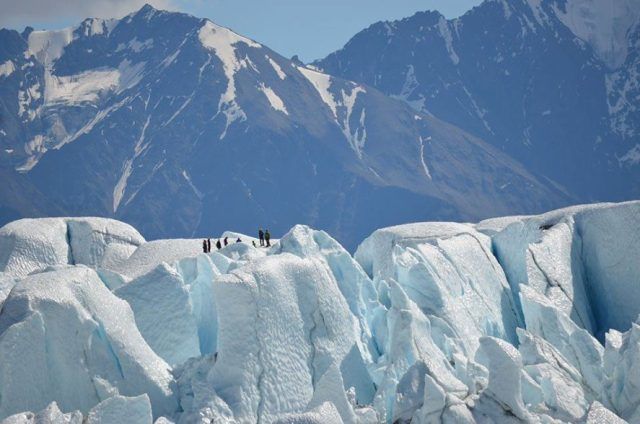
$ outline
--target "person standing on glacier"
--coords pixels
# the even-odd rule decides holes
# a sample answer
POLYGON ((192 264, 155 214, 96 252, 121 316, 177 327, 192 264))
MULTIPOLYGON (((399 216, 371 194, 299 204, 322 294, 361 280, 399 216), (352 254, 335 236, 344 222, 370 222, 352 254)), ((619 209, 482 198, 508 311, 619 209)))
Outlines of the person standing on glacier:
POLYGON ((220 250, 222 247, 220 240, 218 239, 216 243, 217 250, 220 250))
POLYGON ((259 237, 259 242, 261 247, 265 246, 264 245, 264 233, 262 229, 263 228, 260 228, 258 233, 259 237))
POLYGON ((203 252, 206 253, 207 253, 207 241, 205 238, 203 241, 203 252))
POLYGON ((271 246, 270 242, 270 238, 271 236, 269 230, 267 229, 264 235, 264 238, 266 242, 266 247, 270 247, 271 246))

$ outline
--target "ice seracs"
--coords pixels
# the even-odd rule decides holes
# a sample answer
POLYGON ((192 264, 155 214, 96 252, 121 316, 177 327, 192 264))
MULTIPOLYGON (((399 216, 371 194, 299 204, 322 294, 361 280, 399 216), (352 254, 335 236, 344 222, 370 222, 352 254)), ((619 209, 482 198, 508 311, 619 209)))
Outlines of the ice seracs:
POLYGON ((640 245, 640 202, 574 207, 537 216, 496 218, 479 224, 419 223, 379 229, 362 243, 353 257, 325 232, 296 225, 269 249, 252 247, 251 237, 227 231, 223 236, 245 240, 208 253, 201 253, 201 239, 145 241, 131 227, 108 220, 70 218, 18 221, 0 229, 0 258, 8 258, 0 276, 0 418, 12 423, 48 419, 63 422, 142 422, 201 422, 330 423, 637 422, 640 417, 639 374, 635 367, 640 350, 640 325, 636 322, 638 267, 635 254, 640 245))
POLYGON ((129 305, 112 294, 105 286, 94 271, 84 266, 74 266, 38 273, 26 278, 13 288, 3 305, 0 317, 0 350, 3 360, 0 366, 0 418, 25 410, 39 410, 55 399, 63 411, 79 410, 85 413, 102 400, 119 393, 127 396, 147 394, 151 400, 157 416, 172 413, 176 406, 169 366, 150 349, 138 331, 129 305))
POLYGON ((81 264, 96 268, 114 268, 126 259, 146 240, 134 228, 121 222, 103 218, 47 218, 45 219, 24 219, 10 223, 0 229, 0 271, 15 277, 23 277, 33 272, 42 271, 50 266, 81 264))

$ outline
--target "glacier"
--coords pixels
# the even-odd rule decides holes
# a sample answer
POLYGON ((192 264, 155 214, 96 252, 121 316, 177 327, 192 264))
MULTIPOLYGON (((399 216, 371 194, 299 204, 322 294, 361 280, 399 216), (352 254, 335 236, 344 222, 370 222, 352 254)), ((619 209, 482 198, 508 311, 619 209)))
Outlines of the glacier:
POLYGON ((0 423, 280 423, 629 423, 640 422, 640 373, 635 366, 640 355, 640 200, 634 202, 577 206, 534 216, 501 217, 477 223, 414 223, 376 230, 351 254, 325 232, 298 224, 267 248, 253 248, 251 237, 230 231, 219 236, 244 240, 203 254, 200 239, 146 241, 134 228, 117 221, 99 218, 50 218, 17 220, 0 229, 0 423))

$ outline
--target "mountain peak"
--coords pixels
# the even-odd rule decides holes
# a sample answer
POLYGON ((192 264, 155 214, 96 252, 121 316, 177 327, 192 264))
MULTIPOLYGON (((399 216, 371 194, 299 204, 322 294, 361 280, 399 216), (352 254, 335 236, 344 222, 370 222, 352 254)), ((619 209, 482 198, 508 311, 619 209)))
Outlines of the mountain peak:
POLYGON ((145 3, 139 10, 136 14, 140 14, 144 15, 146 14, 158 12, 159 10, 155 8, 155 7, 148 3, 145 3))
POLYGON ((164 11, 156 8, 147 2, 146 4, 141 7, 138 11, 134 12, 129 15, 130 18, 136 18, 140 19, 149 20, 159 14, 163 13, 164 11))

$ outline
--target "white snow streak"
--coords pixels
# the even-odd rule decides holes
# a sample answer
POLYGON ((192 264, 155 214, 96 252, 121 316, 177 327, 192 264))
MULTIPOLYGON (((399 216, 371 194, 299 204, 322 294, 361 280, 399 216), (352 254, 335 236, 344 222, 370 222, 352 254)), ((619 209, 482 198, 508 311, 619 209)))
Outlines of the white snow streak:
POLYGON ((265 56, 273 68, 280 79, 283 80, 286 78, 286 74, 285 74, 280 66, 271 58, 267 55, 265 55, 265 56))
POLYGON ((421 164, 425 173, 426 177, 431 180, 432 178, 428 167, 425 161, 424 154, 425 141, 431 141, 431 137, 429 137, 425 140, 421 135, 419 139, 420 143, 420 154, 421 164))
POLYGON ((259 84, 259 90, 264 93, 268 100, 272 108, 285 114, 289 115, 288 111, 282 99, 269 87, 265 86, 264 82, 259 84))
POLYGON ((163 127, 167 125, 173 121, 190 103, 192 100, 195 93, 192 93, 191 95, 180 107, 167 121, 162 124, 163 127))
POLYGON ((182 173, 183 176, 198 198, 201 199, 204 197, 203 193, 195 186, 186 170, 183 170, 182 173))
POLYGON ((353 132, 351 128, 351 118, 358 95, 367 91, 362 87, 355 84, 348 95, 343 89, 340 93, 342 98, 338 99, 329 91, 331 84, 331 76, 305 67, 296 67, 316 89, 324 103, 330 108, 335 120, 352 148, 356 153, 359 158, 362 158, 362 150, 366 141, 366 129, 364 125, 366 114, 363 109, 359 120, 360 126, 353 132), (338 107, 344 107, 344 118, 339 118, 338 113, 338 107))
POLYGON ((298 66, 297 68, 302 74, 316 89, 324 103, 329 107, 333 114, 334 118, 337 118, 337 105, 333 94, 328 91, 331 85, 331 78, 329 75, 321 73, 320 72, 303 67, 298 66))
POLYGON ((15 70, 15 67, 12 61, 8 60, 1 64, 0 65, 0 77, 7 77, 11 75, 15 70))
POLYGON ((235 74, 242 67, 236 56, 234 45, 238 43, 242 43, 254 48, 261 48, 261 45, 237 34, 226 28, 218 26, 208 20, 198 32, 199 39, 204 47, 214 51, 223 64, 224 73, 228 80, 227 88, 221 97, 219 102, 218 113, 222 112, 225 114, 227 122, 224 130, 219 139, 224 139, 230 125, 235 121, 239 119, 246 120, 246 116, 240 107, 236 100, 235 74))
POLYGON ((133 163, 146 148, 148 144, 144 144, 146 132, 151 118, 149 115, 144 125, 140 136, 134 148, 134 156, 126 161, 123 167, 123 171, 119 179, 114 188, 113 195, 113 212, 116 213, 126 190, 128 180, 132 172, 133 163))
POLYGON ((348 96, 343 89, 341 92, 343 100, 343 105, 346 109, 345 113, 345 117, 342 123, 341 128, 350 145, 360 159, 362 158, 362 153, 366 140, 366 128, 364 122, 366 117, 365 108, 362 109, 359 121, 359 126, 353 134, 352 132, 350 122, 353 111, 358 95, 367 91, 361 86, 357 86, 352 89, 351 93, 348 96))
POLYGON ((45 146, 45 140, 42 135, 38 135, 25 144, 25 153, 30 156, 24 164, 15 169, 19 172, 26 172, 32 169, 36 165, 38 161, 38 157, 46 152, 48 150, 45 146))
POLYGON ((438 24, 439 31, 445 43, 446 48, 452 62, 457 65, 460 61, 458 56, 453 48, 453 38, 446 19, 443 17, 441 17, 438 24))

